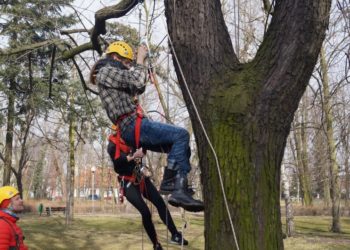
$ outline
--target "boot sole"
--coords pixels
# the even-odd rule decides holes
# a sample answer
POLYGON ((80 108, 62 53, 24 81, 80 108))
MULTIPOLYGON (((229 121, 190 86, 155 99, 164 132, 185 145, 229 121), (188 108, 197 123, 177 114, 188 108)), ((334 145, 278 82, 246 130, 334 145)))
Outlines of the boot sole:
POLYGON ((171 191, 159 190, 159 193, 162 195, 170 195, 174 190, 171 191))
POLYGON ((199 212, 204 211, 204 207, 200 206, 187 206, 181 203, 178 203, 171 200, 168 200, 169 204, 175 207, 181 207, 187 211, 192 212, 199 212))
MULTIPOLYGON (((159 193, 162 195, 168 195, 175 191, 174 189, 170 190, 163 190, 159 189, 159 193)), ((192 196, 196 193, 192 191, 193 192, 188 192, 190 191, 186 192, 191 196, 192 196)))
POLYGON ((183 246, 181 245, 186 246, 188 245, 188 241, 187 244, 183 244, 180 242, 178 242, 170 240, 169 243, 174 245, 178 245, 183 246))

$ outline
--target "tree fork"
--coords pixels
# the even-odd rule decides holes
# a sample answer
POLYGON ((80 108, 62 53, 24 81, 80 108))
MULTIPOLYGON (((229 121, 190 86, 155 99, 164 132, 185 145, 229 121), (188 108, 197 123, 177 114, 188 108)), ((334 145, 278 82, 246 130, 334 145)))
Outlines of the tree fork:
MULTIPOLYGON (((274 12, 270 25, 255 58, 248 64, 240 64, 233 50, 232 43, 222 16, 220 1, 204 0, 178 1, 165 1, 165 9, 170 37, 174 45, 174 50, 181 65, 175 64, 176 75, 181 76, 180 67, 188 85, 218 156, 223 174, 225 188, 240 248, 245 249, 283 249, 282 233, 279 198, 280 180, 280 166, 291 123, 301 97, 305 90, 318 56, 328 23, 331 0, 316 0, 276 1, 274 12)), ((178 78, 192 121, 199 151, 205 202, 205 249, 214 249, 219 245, 226 249, 234 249, 233 239, 223 201, 216 171, 214 158, 210 152, 186 89, 184 79, 178 78)))

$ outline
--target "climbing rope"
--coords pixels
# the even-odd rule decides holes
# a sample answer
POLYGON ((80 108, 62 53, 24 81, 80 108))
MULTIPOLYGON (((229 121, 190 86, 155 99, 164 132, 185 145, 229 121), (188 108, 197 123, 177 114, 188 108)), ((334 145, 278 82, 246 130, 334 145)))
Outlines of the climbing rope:
POLYGON ((207 133, 200 116, 196 105, 190 91, 185 77, 183 73, 182 68, 178 59, 174 48, 173 43, 169 34, 167 30, 168 40, 169 38, 169 43, 180 72, 182 78, 187 92, 190 98, 190 100, 194 108, 195 113, 197 117, 203 132, 213 154, 215 159, 217 171, 219 176, 219 179, 223 196, 226 209, 229 219, 232 232, 237 250, 239 250, 239 247, 231 215, 228 204, 226 193, 224 187, 221 171, 220 166, 216 152, 207 133))
MULTIPOLYGON (((141 7, 139 10, 139 38, 140 44, 144 44, 148 50, 148 68, 150 80, 155 86, 160 100, 162 104, 163 110, 166 114, 165 116, 168 122, 170 121, 169 112, 169 84, 167 87, 167 105, 165 105, 165 102, 160 90, 157 78, 156 77, 152 63, 153 54, 152 53, 149 44, 149 35, 152 22, 154 18, 155 7, 156 1, 154 1, 153 5, 153 9, 150 21, 146 20, 146 27, 145 36, 141 38, 141 19, 142 21, 141 7)), ((185 229, 187 228, 188 223, 186 217, 185 210, 181 209, 182 211, 181 216, 183 223, 181 232, 182 236, 181 249, 183 250, 184 244, 185 229)), ((167 243, 166 248, 168 249, 169 245, 168 214, 170 211, 168 207, 168 196, 169 195, 165 196, 166 214, 166 233, 167 243)), ((168 56, 168 67, 167 71, 169 74, 170 70, 169 65, 170 65, 169 60, 169 53, 168 56)), ((157 47, 160 45, 167 36, 165 36, 161 41, 157 47)), ((143 250, 143 243, 142 248, 143 250)))
POLYGON ((181 229, 182 234, 181 249, 182 250, 183 250, 184 244, 185 229, 187 228, 187 221, 185 211, 184 209, 180 209, 182 210, 182 214, 181 217, 183 222, 182 227, 182 231, 181 229))

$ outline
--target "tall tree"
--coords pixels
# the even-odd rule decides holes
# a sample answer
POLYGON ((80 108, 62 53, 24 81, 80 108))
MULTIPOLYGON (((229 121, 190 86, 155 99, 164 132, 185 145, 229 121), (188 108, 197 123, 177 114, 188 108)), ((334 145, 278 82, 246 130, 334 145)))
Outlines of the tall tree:
POLYGON ((223 175, 224 187, 238 240, 238 244, 241 249, 283 249, 279 206, 280 174, 280 164, 293 116, 316 63, 328 23, 328 16, 331 0, 285 1, 276 0, 270 25, 255 57, 250 63, 240 64, 235 53, 222 16, 220 1, 194 0, 195 1, 165 1, 168 27, 175 60, 175 67, 190 114, 197 139, 201 164, 205 206, 205 249, 213 249, 219 245, 224 249, 234 249, 235 244, 223 197, 216 194, 222 193, 216 167, 216 161, 207 143, 193 105, 186 89, 186 84, 193 95, 193 99, 217 154, 223 175))
POLYGON ((66 195, 67 193, 66 202, 66 206, 67 210, 66 215, 66 225, 70 225, 72 222, 74 215, 74 197, 75 169, 75 141, 76 119, 76 115, 74 109, 74 102, 75 94, 71 90, 70 97, 70 102, 69 106, 70 108, 68 117, 69 123, 69 134, 68 132, 69 140, 69 161, 67 165, 67 176, 66 195))
POLYGON ((285 201, 286 221, 286 234, 289 238, 290 237, 294 234, 294 223, 293 208, 290 196, 290 192, 289 187, 290 189, 290 183, 286 173, 286 169, 284 164, 282 162, 281 167, 281 178, 283 189, 283 197, 285 201))
POLYGON ((327 139, 327 156, 328 154, 327 162, 329 169, 330 193, 332 204, 332 224, 331 231, 339 233, 340 231, 340 191, 338 173, 339 175, 338 165, 336 157, 336 148, 334 136, 333 125, 333 116, 331 106, 331 97, 329 89, 329 84, 328 69, 325 56, 325 52, 322 47, 320 57, 320 61, 322 76, 324 102, 323 106, 324 108, 326 137, 327 139))
MULTIPOLYGON (((192 121, 199 151, 205 206, 205 249, 216 249, 218 245, 224 249, 283 249, 280 215, 280 167, 287 138, 294 114, 314 68, 328 25, 331 0, 301 0, 289 1, 277 0, 268 8, 274 11, 269 26, 254 58, 248 63, 240 63, 233 47, 222 13, 220 0, 197 0, 189 1, 180 0, 176 1, 165 1, 165 11, 169 33, 169 41, 173 56, 175 68, 192 121), (215 156, 208 145, 202 124, 205 124, 205 129, 216 152, 215 156), (221 182, 227 196, 217 196, 221 192, 221 182), (199 122, 196 107, 203 123, 199 122), (189 93, 195 93, 192 102, 189 93), (225 174, 218 176, 218 169, 225 174)), ((104 8, 96 13, 95 26, 91 33, 93 48, 101 52, 97 35, 105 33, 105 19, 123 16, 139 2, 130 0, 126 0, 115 6, 104 8)))
MULTIPOLYGON (((16 127, 18 117, 31 109, 38 111, 44 106, 46 108, 50 106, 50 102, 46 99, 42 99, 34 105, 29 105, 28 99, 33 98, 37 93, 41 93, 42 89, 38 89, 38 83, 50 78, 48 67, 51 54, 50 50, 39 48, 26 54, 2 56, 3 63, 0 69, 1 89, 8 97, 7 120, 7 128, 5 156, 5 166, 3 178, 3 184, 9 184, 11 176, 13 147, 12 146, 14 138, 13 133, 16 127)), ((69 4, 72 0, 54 1, 41 1, 26 0, 22 1, 10 1, 6 4, 0 5, 0 10, 1 14, 4 18, 0 23, 0 33, 2 37, 7 42, 8 48, 15 49, 21 49, 29 44, 35 43, 39 43, 58 36, 57 31, 59 28, 72 25, 74 22, 73 16, 65 16, 61 13, 63 5, 69 4)), ((37 116, 40 112, 35 112, 37 116)))
POLYGON ((301 104, 300 112, 296 112, 295 117, 297 124, 293 125, 294 130, 293 132, 295 144, 296 163, 298 170, 299 177, 300 187, 302 194, 302 202, 307 206, 313 205, 312 204, 311 186, 308 158, 306 127, 307 125, 305 121, 306 114, 306 110, 305 97, 304 100, 301 104))

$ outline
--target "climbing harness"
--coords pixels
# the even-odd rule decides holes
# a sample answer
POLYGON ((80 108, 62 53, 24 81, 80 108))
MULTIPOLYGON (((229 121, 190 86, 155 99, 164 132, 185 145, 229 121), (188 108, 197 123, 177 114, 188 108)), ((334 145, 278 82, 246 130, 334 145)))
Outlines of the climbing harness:
POLYGON ((113 125, 112 128, 115 132, 109 136, 109 141, 113 142, 116 146, 115 155, 114 154, 114 159, 118 159, 120 156, 120 151, 127 153, 129 153, 131 149, 131 148, 126 145, 124 141, 121 137, 121 132, 119 126, 119 124, 122 120, 131 115, 136 114, 135 129, 135 141, 136 149, 140 148, 139 147, 139 144, 141 131, 141 127, 143 115, 142 107, 139 105, 137 105, 136 111, 125 114, 118 118, 116 124, 113 125))

